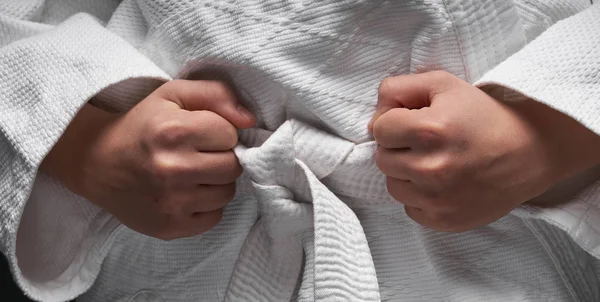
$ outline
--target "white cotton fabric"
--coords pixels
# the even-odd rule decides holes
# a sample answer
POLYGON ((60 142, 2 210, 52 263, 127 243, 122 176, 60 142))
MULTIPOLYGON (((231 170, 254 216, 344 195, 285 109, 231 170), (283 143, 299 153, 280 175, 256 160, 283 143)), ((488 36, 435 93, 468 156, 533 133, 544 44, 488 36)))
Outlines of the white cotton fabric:
POLYGON ((502 85, 565 112, 599 134, 600 57, 593 54, 600 44, 600 8, 582 0, 527 1, 523 0, 307 1, 251 0, 237 1, 165 0, 85 1, 1 0, 0 9, 0 246, 9 259, 15 278, 24 291, 35 300, 62 301, 79 296, 78 301, 494 301, 600 301, 600 202, 598 186, 593 186, 563 206, 547 209, 525 207, 489 226, 461 234, 440 233, 423 228, 407 218, 400 205, 386 194, 385 179, 373 163, 375 147, 365 128, 375 109, 378 83, 387 76, 443 69, 477 85, 502 85), (241 132, 236 152, 246 172, 239 182, 237 197, 227 208, 222 222, 215 229, 196 237, 166 242, 143 236, 123 226, 105 212, 73 194, 47 175, 36 172, 39 164, 81 106, 88 101, 111 110, 126 111, 164 81, 174 78, 216 78, 225 72, 259 120, 257 128, 241 132))

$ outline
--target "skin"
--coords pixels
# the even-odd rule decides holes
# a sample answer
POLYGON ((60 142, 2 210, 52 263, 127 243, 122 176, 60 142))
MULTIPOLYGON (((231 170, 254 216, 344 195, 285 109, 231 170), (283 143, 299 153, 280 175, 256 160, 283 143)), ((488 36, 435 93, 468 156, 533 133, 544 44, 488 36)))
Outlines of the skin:
POLYGON ((236 96, 226 84, 214 81, 197 81, 175 80, 163 85, 125 114, 111 114, 88 104, 79 112, 58 142, 42 163, 41 170, 56 177, 75 193, 84 197, 115 216, 120 221, 132 229, 144 234, 166 240, 192 236, 207 231, 218 223, 222 216, 222 208, 234 198, 236 181, 243 171, 231 149, 238 143, 237 129, 254 127, 255 118, 248 110, 241 106, 236 96))
POLYGON ((573 119, 537 101, 501 102, 477 88, 446 72, 437 71, 422 74, 402 76, 385 79, 379 87, 378 108, 368 127, 379 145, 376 157, 377 166, 387 177, 387 187, 390 194, 405 205, 406 214, 421 225, 440 231, 462 232, 492 223, 523 203, 539 197, 554 186, 586 171, 600 163, 600 137, 573 119))
MULTIPOLYGON (((546 203, 543 193, 563 182, 600 163, 600 137, 569 117, 540 103, 530 100, 511 103, 501 102, 477 88, 446 72, 435 72, 389 78, 380 84, 377 111, 368 127, 380 146, 376 155, 377 165, 387 177, 388 192, 404 205, 408 216, 424 226, 441 231, 460 232, 486 225, 504 216, 516 207, 530 200, 546 203)), ((221 82, 175 80, 163 85, 131 110, 123 114, 111 114, 88 104, 77 115, 42 163, 41 170, 59 179, 73 192, 84 197, 112 214, 125 225, 141 233, 165 240, 194 236, 210 229, 220 221, 223 207, 235 196, 235 181, 243 171, 231 150, 237 142, 237 129, 254 127, 255 118, 247 109, 243 108, 230 88, 221 82)))

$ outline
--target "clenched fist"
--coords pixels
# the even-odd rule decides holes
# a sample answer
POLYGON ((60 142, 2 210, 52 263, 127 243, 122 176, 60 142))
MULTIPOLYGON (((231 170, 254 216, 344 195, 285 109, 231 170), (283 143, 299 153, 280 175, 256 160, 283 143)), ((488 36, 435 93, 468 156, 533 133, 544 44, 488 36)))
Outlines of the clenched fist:
POLYGON ((407 215, 420 224, 441 231, 463 231, 486 225, 502 217, 521 204, 541 194, 556 184, 591 167, 600 162, 600 137, 569 117, 533 100, 505 103, 499 101, 475 87, 446 72, 438 71, 421 74, 395 77, 384 80, 379 89, 378 109, 369 126, 379 146, 376 157, 377 165, 387 177, 387 187, 390 194, 405 205, 407 215))
POLYGON ((165 240, 192 236, 208 230, 220 221, 223 207, 235 196, 235 180, 241 175, 242 170, 232 150, 238 140, 236 128, 248 128, 254 126, 255 118, 248 110, 241 106, 235 94, 224 83, 213 81, 198 81, 174 80, 163 85, 127 113, 120 115, 113 115, 87 104, 71 124, 57 145, 46 158, 41 168, 52 172, 71 189, 112 214, 125 225, 139 232, 165 240), (65 165, 74 168, 64 169, 65 165))

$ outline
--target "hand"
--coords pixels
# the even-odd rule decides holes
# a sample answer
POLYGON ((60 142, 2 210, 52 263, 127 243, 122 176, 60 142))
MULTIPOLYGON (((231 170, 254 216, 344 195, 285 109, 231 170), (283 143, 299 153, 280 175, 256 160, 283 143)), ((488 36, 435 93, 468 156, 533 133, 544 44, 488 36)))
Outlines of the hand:
POLYGON ((124 224, 140 233, 166 240, 192 236, 207 231, 218 223, 222 216, 222 209, 235 195, 235 180, 241 175, 242 169, 231 149, 237 144, 237 128, 248 128, 254 126, 255 118, 249 111, 241 106, 233 92, 222 82, 174 80, 163 85, 124 115, 112 115, 88 105, 78 114, 56 146, 45 159, 42 168, 51 171, 73 191, 108 211, 124 224), (68 166, 76 167, 61 173, 68 166))
POLYGON ((420 224, 441 231, 464 231, 486 225, 502 217, 523 203, 541 194, 557 183, 600 162, 600 140, 598 136, 567 116, 533 100, 510 103, 502 103, 475 87, 446 72, 438 71, 423 74, 403 76, 385 79, 379 87, 378 107, 369 127, 379 146, 376 157, 377 165, 387 177, 387 187, 390 194, 405 205, 407 215, 420 224))

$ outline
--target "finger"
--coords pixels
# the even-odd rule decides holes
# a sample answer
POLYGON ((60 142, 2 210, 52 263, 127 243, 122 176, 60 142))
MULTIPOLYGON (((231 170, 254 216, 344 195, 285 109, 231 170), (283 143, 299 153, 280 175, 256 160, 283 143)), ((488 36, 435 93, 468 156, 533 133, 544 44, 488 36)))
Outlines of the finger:
POLYGON ((190 192, 190 202, 186 208, 188 213, 207 212, 215 211, 224 207, 230 202, 232 201, 235 196, 236 188, 236 182, 224 185, 198 185, 193 192, 190 192))
POLYGON ((185 121, 188 125, 188 143, 198 151, 225 151, 230 150, 238 143, 238 134, 235 126, 215 112, 207 111, 192 111, 184 113, 185 121))
POLYGON ((244 129, 253 127, 256 121, 255 117, 247 108, 242 105, 233 89, 226 83, 219 81, 203 81, 181 80, 173 80, 160 87, 156 92, 166 99, 177 103, 181 108, 192 111, 201 110, 208 110, 216 113, 229 121, 237 128, 244 129))
POLYGON ((223 214, 223 209, 219 209, 214 211, 208 212, 198 212, 191 215, 188 218, 185 222, 183 227, 185 231, 182 237, 190 237, 204 233, 215 227, 221 221, 223 214))
POLYGON ((401 108, 394 108, 382 114, 373 122, 372 129, 372 134, 376 142, 381 146, 385 148, 411 148, 412 138, 412 133, 411 129, 415 128, 415 118, 413 118, 414 114, 409 109, 401 108))
POLYGON ((432 225, 432 221, 428 216, 424 210, 419 208, 407 205, 405 205, 405 212, 408 217, 420 225, 428 227, 432 225))
POLYGON ((242 174, 242 169, 233 151, 217 152, 203 152, 189 151, 191 152, 165 153, 155 157, 150 165, 150 171, 160 183, 160 185, 171 190, 189 189, 201 184, 208 185, 222 185, 234 182, 242 174))
POLYGON ((406 215, 415 222, 421 225, 440 232, 463 232, 477 227, 478 223, 469 222, 463 217, 462 217, 456 213, 431 214, 431 212, 418 208, 409 206, 405 206, 406 215))
POLYGON ((235 154, 231 151, 224 152, 200 152, 191 157, 190 163, 191 163, 197 172, 194 177, 190 178, 195 184, 212 185, 223 185, 235 182, 241 175, 243 171, 235 154))
POLYGON ((436 118, 436 114, 430 111, 430 107, 416 110, 411 110, 403 108, 394 108, 381 115, 378 119, 374 121, 372 134, 377 143, 386 148, 408 148, 422 150, 429 150, 440 146, 443 142, 444 127, 436 118))
POLYGON ((386 175, 398 179, 410 181, 418 185, 422 188, 432 191, 440 189, 434 181, 445 174, 444 171, 448 169, 445 157, 435 153, 423 153, 408 149, 390 149, 379 147, 376 152, 375 158, 377 167, 386 175))
POLYGON ((412 165, 415 161, 414 157, 417 156, 414 152, 408 149, 390 149, 379 147, 376 152, 375 158, 377 167, 386 175, 394 178, 411 181, 414 174, 412 165))
POLYGON ((409 181, 398 179, 391 177, 387 177, 387 189, 389 194, 396 200, 405 205, 415 207, 421 208, 424 203, 425 196, 424 195, 415 184, 409 181))
POLYGON ((369 124, 369 131, 372 132, 373 124, 381 115, 394 108, 418 109, 430 106, 432 98, 445 90, 448 82, 453 76, 446 72, 442 71, 434 71, 420 74, 403 75, 384 79, 380 85, 378 91, 378 102, 376 111, 369 124))
POLYGON ((228 203, 232 201, 235 196, 236 188, 236 182, 224 185, 197 185, 193 187, 184 187, 171 191, 166 195, 165 200, 161 207, 161 211, 165 213, 181 215, 182 214, 189 216, 197 212, 210 212, 225 207, 228 203))

